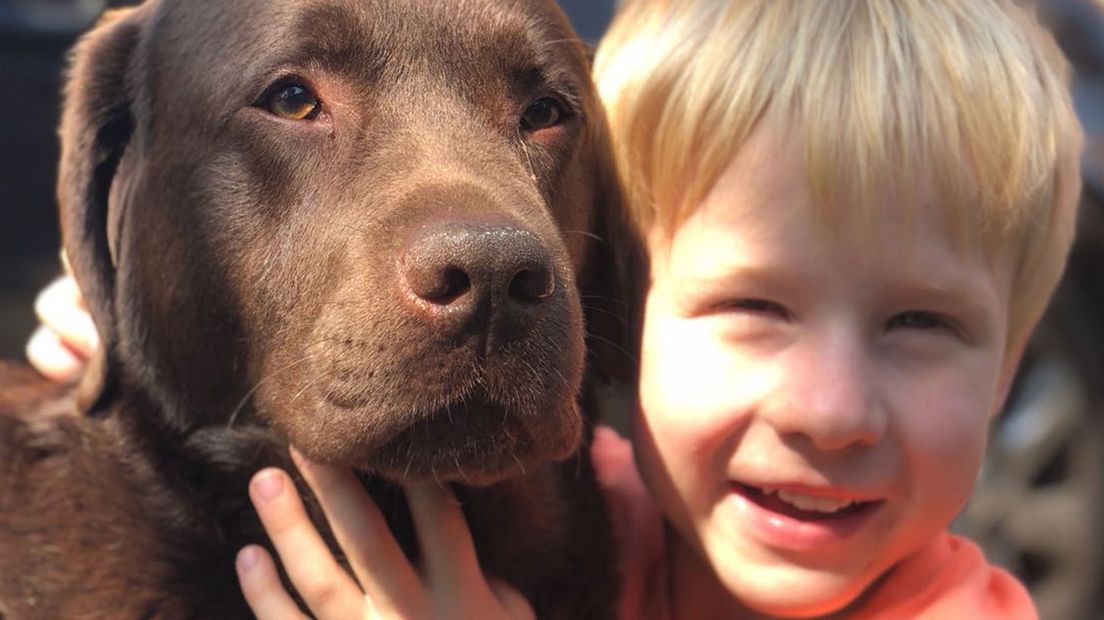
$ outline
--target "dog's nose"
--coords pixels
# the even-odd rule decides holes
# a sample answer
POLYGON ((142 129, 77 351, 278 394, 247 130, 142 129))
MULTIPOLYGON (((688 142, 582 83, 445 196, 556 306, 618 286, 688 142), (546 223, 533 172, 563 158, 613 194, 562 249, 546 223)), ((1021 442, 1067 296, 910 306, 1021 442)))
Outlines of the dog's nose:
POLYGON ((432 320, 453 325, 489 324, 506 337, 526 326, 534 311, 555 292, 556 282, 550 252, 535 234, 524 228, 511 224, 449 223, 428 226, 407 242, 400 269, 402 278, 410 294, 417 300, 419 309, 432 320))

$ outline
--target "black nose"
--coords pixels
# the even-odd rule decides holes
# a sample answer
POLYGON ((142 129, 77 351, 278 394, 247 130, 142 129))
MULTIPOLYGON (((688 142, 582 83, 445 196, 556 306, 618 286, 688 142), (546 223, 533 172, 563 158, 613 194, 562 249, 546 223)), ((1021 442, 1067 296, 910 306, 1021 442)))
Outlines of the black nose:
POLYGON ((501 336, 521 335, 546 300, 555 293, 556 283, 550 252, 535 234, 518 225, 450 222, 426 226, 407 242, 401 263, 400 276, 419 309, 429 320, 440 323, 442 329, 483 326, 493 329, 501 336))

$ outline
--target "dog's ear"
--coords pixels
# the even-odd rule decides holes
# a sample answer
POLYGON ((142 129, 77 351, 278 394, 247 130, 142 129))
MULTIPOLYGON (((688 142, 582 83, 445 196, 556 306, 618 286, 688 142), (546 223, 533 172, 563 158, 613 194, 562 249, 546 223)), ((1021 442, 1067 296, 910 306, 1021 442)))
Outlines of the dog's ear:
POLYGON ((114 383, 117 366, 114 357, 117 340, 114 303, 115 266, 108 240, 109 196, 118 165, 132 133, 132 103, 128 87, 129 70, 141 30, 138 9, 121 9, 106 14, 92 31, 83 37, 73 51, 65 92, 60 130, 61 148, 58 189, 63 246, 71 268, 101 337, 102 346, 83 377, 78 395, 81 408, 86 412, 95 412, 114 383))
POLYGON ((629 218, 619 178, 613 162, 607 129, 603 118, 594 129, 594 162, 596 209, 594 228, 596 240, 588 257, 588 266, 581 285, 587 324, 588 374, 619 389, 635 390, 638 373, 640 338, 647 273, 647 260, 643 244, 629 218))

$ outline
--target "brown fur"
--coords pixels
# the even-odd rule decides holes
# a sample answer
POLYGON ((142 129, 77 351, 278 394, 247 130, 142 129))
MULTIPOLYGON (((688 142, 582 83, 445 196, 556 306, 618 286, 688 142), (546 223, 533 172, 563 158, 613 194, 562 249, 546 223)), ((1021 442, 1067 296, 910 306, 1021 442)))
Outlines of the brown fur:
POLYGON ((76 48, 63 118, 60 195, 64 245, 105 346, 77 393, 59 390, 18 369, 0 366, 0 616, 7 618, 247 618, 232 568, 236 550, 265 538, 246 498, 248 478, 265 464, 287 465, 288 440, 313 459, 356 466, 411 556, 417 553, 405 504, 393 480, 430 477, 452 484, 465 507, 485 570, 519 586, 543 617, 607 617, 614 589, 606 522, 585 449, 593 380, 631 377, 630 289, 620 208, 584 49, 552 3, 505 0, 157 0, 106 17, 76 48), (315 121, 286 121, 262 111, 263 92, 290 75, 315 90, 326 111, 315 121), (556 97, 569 113, 561 124, 532 133, 518 127, 523 110, 540 97, 556 97), (467 287, 454 288, 449 269, 465 269, 467 287))

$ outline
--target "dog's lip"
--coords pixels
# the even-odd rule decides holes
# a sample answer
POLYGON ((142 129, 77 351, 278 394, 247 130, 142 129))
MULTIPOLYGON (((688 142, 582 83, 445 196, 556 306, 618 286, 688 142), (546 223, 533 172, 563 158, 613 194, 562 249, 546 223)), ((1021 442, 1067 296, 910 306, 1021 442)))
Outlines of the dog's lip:
MULTIPOLYGON (((421 436, 466 435, 485 433, 499 434, 507 425, 521 427, 525 425, 524 418, 528 417, 523 406, 509 405, 482 392, 475 393, 469 392, 462 395, 435 399, 425 406, 414 410, 394 411, 389 415, 373 415, 374 431, 380 439, 379 444, 395 442, 403 435, 421 436)), ((359 399, 345 399, 329 395, 326 401, 332 406, 355 414, 359 412, 378 414, 378 411, 368 411, 369 404, 359 399)))
MULTIPOLYGON (((521 460, 529 460, 524 456, 533 453, 534 429, 521 412, 484 398, 476 398, 453 403, 438 408, 389 434, 375 450, 376 456, 397 455, 409 455, 414 450, 443 459, 434 469, 434 476, 453 477, 470 481, 469 476, 485 477, 496 472, 502 474, 518 466, 525 467, 521 460), (489 459, 504 462, 487 469, 485 462, 489 459), (507 459, 494 456, 512 455, 507 459)), ((421 476, 424 472, 409 470, 409 465, 400 477, 421 476)))
POLYGON ((413 421, 401 432, 424 432, 426 428, 441 427, 451 427, 464 428, 469 433, 476 428, 478 433, 488 431, 487 426, 503 427, 512 419, 518 418, 521 412, 500 403, 484 395, 477 395, 448 401, 422 415, 412 417, 413 421))

